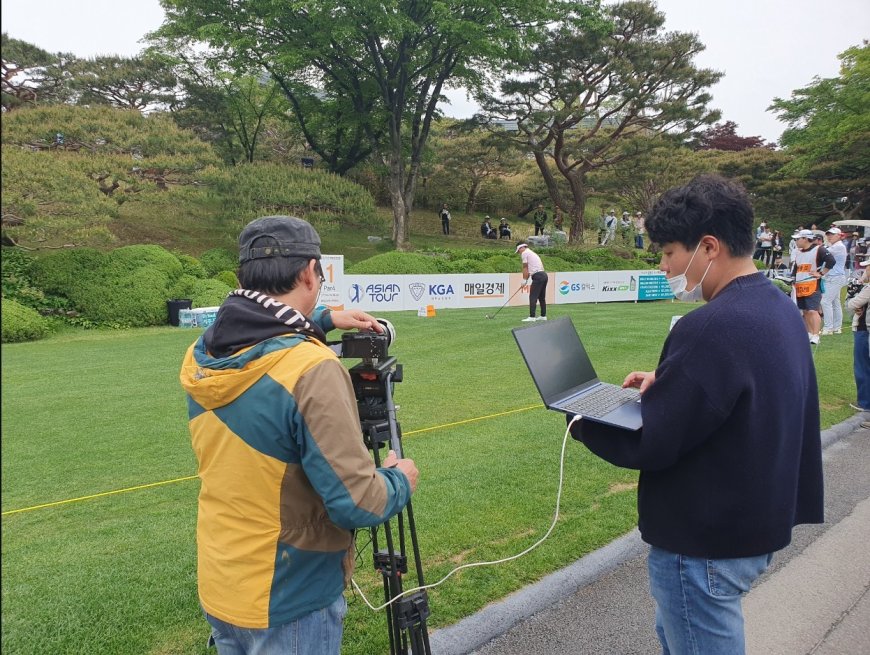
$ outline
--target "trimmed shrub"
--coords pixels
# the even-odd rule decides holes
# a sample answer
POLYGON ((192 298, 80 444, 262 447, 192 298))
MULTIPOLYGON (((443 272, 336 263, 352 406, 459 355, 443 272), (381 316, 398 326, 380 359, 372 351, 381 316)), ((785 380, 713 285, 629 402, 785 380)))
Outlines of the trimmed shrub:
POLYGON ((222 271, 217 274, 212 278, 218 280, 228 285, 232 290, 240 287, 239 283, 235 272, 227 270, 228 271, 222 271))
POLYGON ((175 255, 181 264, 183 274, 189 275, 198 278, 205 278, 209 277, 208 272, 199 260, 187 254, 180 253, 175 255))
POLYGON ((26 252, 18 248, 3 248, 0 260, 0 267, 2 267, 2 297, 36 309, 43 305, 45 301, 45 294, 34 283, 32 279, 32 269, 35 259, 26 252))
POLYGON ((492 256, 485 260, 486 265, 491 269, 491 272, 500 273, 512 273, 521 271, 521 266, 517 257, 513 257, 506 255, 495 255, 497 256, 492 256))
POLYGON ((10 299, 3 298, 0 302, 0 339, 4 343, 20 342, 40 339, 50 333, 50 323, 35 310, 10 299))
POLYGON ((456 260, 452 260, 448 262, 449 273, 461 274, 470 273, 491 273, 496 272, 484 261, 469 259, 460 259, 456 260))
POLYGON ((76 249, 60 251, 35 260, 32 269, 34 281, 44 292, 59 294, 72 299, 72 290, 80 284, 83 279, 89 279, 97 272, 102 271, 108 264, 108 256, 91 248, 76 249))
POLYGON ((191 298, 193 308, 218 306, 221 305, 231 291, 237 287, 232 287, 217 279, 207 279, 203 280, 197 280, 190 295, 184 296, 191 298))
POLYGON ((177 257, 160 246, 154 245, 130 245, 113 250, 109 255, 109 262, 111 267, 122 271, 131 272, 144 267, 151 267, 163 271, 169 280, 173 281, 180 277, 183 271, 182 264, 177 257))
POLYGON ((228 270, 233 271, 237 270, 239 263, 238 258, 238 254, 222 248, 215 248, 205 252, 200 256, 199 261, 205 269, 207 273, 207 277, 213 277, 222 271, 228 270))
POLYGON ((197 284, 202 278, 198 278, 188 274, 183 274, 169 288, 168 298, 184 299, 191 298, 193 294, 197 284))
POLYGON ((146 266, 125 274, 100 276, 95 278, 90 278, 80 286, 73 290, 76 307, 89 319, 108 326, 127 327, 139 327, 164 324, 168 321, 166 302, 168 298, 169 279, 165 272, 158 267, 146 266))

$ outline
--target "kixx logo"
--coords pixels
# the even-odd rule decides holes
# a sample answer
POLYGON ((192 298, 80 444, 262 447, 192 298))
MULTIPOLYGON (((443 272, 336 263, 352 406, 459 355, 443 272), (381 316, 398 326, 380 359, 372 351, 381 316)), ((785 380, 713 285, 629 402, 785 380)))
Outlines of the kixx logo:
POLYGON ((409 289, 413 297, 417 302, 421 299, 425 290, 425 284, 417 282, 409 284, 409 289))

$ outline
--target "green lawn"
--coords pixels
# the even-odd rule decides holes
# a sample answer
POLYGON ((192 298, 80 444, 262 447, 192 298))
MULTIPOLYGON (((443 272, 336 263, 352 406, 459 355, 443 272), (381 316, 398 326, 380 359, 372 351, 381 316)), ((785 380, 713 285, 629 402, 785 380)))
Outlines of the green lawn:
MULTIPOLYGON (((182 353, 199 331, 165 327, 122 332, 71 332, 45 341, 2 346, 2 649, 9 653, 143 654, 203 653, 207 630, 196 601, 194 529, 198 481, 190 478, 196 466, 188 441, 185 401, 177 378, 182 353), (22 512, 13 510, 169 480, 177 482, 22 512)), ((390 352, 404 364, 404 381, 394 389, 408 455, 417 461, 422 474, 414 505, 426 578, 433 583, 458 564, 507 557, 531 545, 547 530, 553 513, 564 419, 543 409, 509 331, 526 314, 523 308, 505 308, 494 321, 483 318, 489 310, 441 310, 435 318, 418 318, 412 311, 392 314, 398 337, 390 352), (492 416, 508 410, 532 407, 524 411, 492 416), (479 417, 483 420, 447 425, 479 417)), ((508 564, 461 571, 431 593, 432 628, 452 622, 569 563, 631 529, 635 523, 635 472, 610 467, 573 442, 568 444, 561 518, 550 539, 526 557, 508 564)), ((550 315, 571 315, 605 380, 617 382, 632 368, 654 368, 672 316, 688 312, 691 305, 666 303, 554 306, 550 315)), ((816 353, 825 428, 852 414, 851 334, 824 338, 816 353)), ((384 613, 373 613, 350 594, 344 652, 362 655, 387 652, 384 613)), ((358 565, 357 581, 378 605, 383 594, 367 553, 358 565)))

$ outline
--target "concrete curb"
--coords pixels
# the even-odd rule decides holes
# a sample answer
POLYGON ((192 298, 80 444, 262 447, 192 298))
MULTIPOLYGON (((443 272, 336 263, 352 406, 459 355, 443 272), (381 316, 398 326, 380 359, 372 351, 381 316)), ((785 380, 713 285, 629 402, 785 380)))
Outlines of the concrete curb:
MULTIPOLYGON (((570 596, 624 563, 641 555, 646 549, 638 530, 634 530, 605 546, 590 553, 564 568, 549 575, 536 583, 519 590, 448 627, 433 631, 430 635, 431 651, 438 655, 464 655, 472 652, 526 619, 570 596)), ((822 432, 821 441, 823 449, 856 430, 862 421, 867 420, 867 414, 860 413, 822 432)))

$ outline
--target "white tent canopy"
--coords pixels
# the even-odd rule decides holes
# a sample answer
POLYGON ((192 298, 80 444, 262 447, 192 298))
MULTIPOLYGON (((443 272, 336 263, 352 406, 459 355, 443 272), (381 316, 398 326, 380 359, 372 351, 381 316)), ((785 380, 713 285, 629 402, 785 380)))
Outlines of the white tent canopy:
POLYGON ((842 220, 834 221, 833 225, 840 227, 847 226, 861 227, 870 228, 870 220, 864 219, 850 219, 846 220, 842 220))

